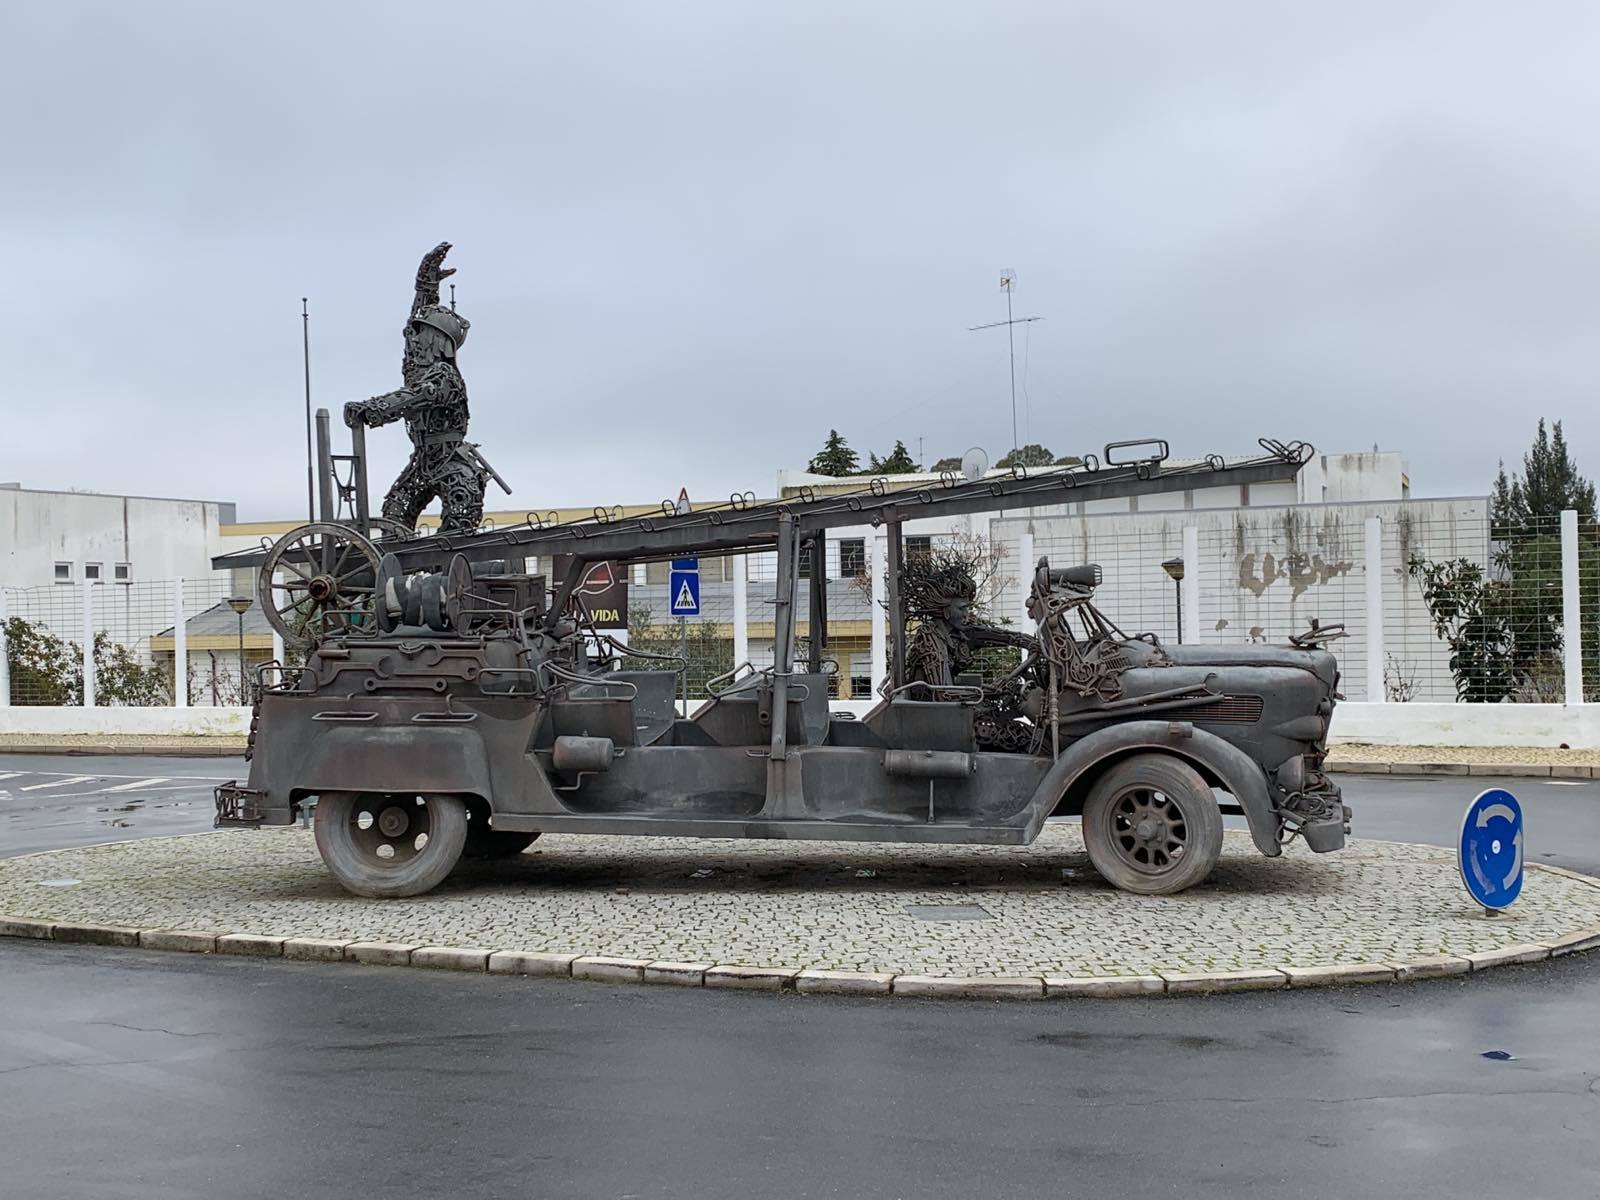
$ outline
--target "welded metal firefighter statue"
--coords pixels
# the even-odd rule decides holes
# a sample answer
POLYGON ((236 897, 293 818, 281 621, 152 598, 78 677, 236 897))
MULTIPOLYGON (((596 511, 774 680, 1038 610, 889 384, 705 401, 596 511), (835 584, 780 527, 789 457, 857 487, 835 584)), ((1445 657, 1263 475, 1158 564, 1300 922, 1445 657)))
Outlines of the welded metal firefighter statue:
POLYGON ((509 493, 510 489, 466 437, 469 419, 468 394, 456 362, 471 324, 440 301, 440 282, 456 272, 441 265, 452 246, 445 241, 424 255, 417 272, 413 305, 403 334, 402 389, 344 406, 346 425, 375 427, 403 420, 414 447, 411 456, 383 501, 382 516, 412 531, 424 508, 436 497, 442 505, 440 533, 474 533, 481 523, 487 482, 491 478, 509 493))

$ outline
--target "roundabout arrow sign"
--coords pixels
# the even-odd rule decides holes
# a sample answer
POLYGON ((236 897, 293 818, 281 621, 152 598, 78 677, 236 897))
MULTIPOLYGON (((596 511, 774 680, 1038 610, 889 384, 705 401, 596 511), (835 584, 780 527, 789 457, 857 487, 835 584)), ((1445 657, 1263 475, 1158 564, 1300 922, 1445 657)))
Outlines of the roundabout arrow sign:
POLYGON ((1460 836, 1458 862, 1463 883, 1474 900, 1488 909, 1504 909, 1517 899, 1523 885, 1523 819, 1520 804, 1508 790, 1496 788, 1486 790, 1477 796, 1465 812, 1460 836))

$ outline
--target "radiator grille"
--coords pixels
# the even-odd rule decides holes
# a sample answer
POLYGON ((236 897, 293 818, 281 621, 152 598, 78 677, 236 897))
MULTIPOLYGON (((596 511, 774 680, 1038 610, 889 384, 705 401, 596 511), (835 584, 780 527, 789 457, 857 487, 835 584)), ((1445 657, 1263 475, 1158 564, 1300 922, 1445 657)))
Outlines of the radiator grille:
POLYGON ((1251 724, 1260 720, 1263 710, 1263 697, 1254 695, 1228 695, 1219 701, 1207 705, 1197 713, 1195 720, 1206 723, 1226 723, 1251 724))

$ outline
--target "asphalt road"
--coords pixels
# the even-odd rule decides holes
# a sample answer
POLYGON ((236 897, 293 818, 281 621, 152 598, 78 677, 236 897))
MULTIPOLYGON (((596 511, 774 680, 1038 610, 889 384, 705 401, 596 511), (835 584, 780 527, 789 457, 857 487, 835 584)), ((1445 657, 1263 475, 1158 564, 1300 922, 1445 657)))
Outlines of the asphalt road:
MULTIPOLYGON (((1297 1197, 1514 1195, 1592 1198, 1600 1172, 1600 954, 1409 987, 1037 1005, 824 1000, 188 956, 0 941, 0 1195, 26 1197, 718 1197, 1229 1196, 1297 1197)), ((238 773, 238 763, 205 760, 0 758, 0 825, 0 852, 206 828, 210 780, 238 773)), ((1485 781, 1345 777, 1360 834, 1448 844, 1465 803, 1485 781)), ((1600 871, 1600 785, 1519 780, 1533 857, 1600 871)))

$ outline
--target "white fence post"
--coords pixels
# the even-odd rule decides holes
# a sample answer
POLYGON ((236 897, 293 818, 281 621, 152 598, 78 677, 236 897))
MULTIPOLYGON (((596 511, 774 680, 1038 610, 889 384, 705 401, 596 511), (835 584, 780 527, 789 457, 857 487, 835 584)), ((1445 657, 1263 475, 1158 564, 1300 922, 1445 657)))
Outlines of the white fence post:
POLYGON ((885 538, 881 530, 874 530, 868 539, 871 586, 871 618, 870 669, 872 696, 877 697, 887 674, 887 651, 886 616, 884 608, 884 577, 886 566, 885 538))
POLYGON ((1033 627, 1033 622, 1027 610, 1036 563, 1035 554, 1034 533, 1030 528, 1019 535, 1018 559, 1019 563, 1018 577, 1019 583, 1018 589, 1019 593, 1017 617, 1023 630, 1027 630, 1033 627))
POLYGON ((173 611, 174 647, 174 705, 181 708, 189 705, 188 684, 188 662, 184 580, 180 577, 174 582, 173 611))
POLYGON ((83 601, 82 680, 82 702, 84 707, 96 707, 96 685, 94 651, 94 583, 86 578, 81 582, 83 601))
POLYGON ((1565 509, 1560 515, 1563 616, 1563 641, 1565 685, 1565 704, 1576 705, 1583 703, 1582 652, 1579 573, 1578 518, 1577 510, 1565 509))
POLYGON ((1383 586, 1384 578, 1382 555, 1382 522, 1378 516, 1366 518, 1365 526, 1364 571, 1365 576, 1366 667, 1367 671, 1366 700, 1372 703, 1383 703, 1387 698, 1384 676, 1383 586))
POLYGON ((1182 559, 1185 565, 1182 613, 1183 642, 1196 645, 1200 640, 1200 609, 1201 589, 1198 528, 1186 525, 1182 530, 1182 559))
POLYGON ((735 554, 733 558, 732 618, 733 666, 737 667, 750 661, 748 607, 748 560, 745 554, 735 554))
MULTIPOLYGON (((272 632, 272 661, 282 666, 285 659, 285 647, 282 635, 276 626, 271 626, 272 632)), ((282 572, 276 572, 273 577, 274 588, 269 590, 269 598, 276 593, 276 589, 282 579, 282 572)), ((282 681, 282 675, 280 671, 278 682, 282 681)))
POLYGON ((9 618, 8 600, 3 588, 0 588, 0 706, 8 706, 11 701, 11 692, 9 674, 9 650, 6 632, 6 623, 9 618))

